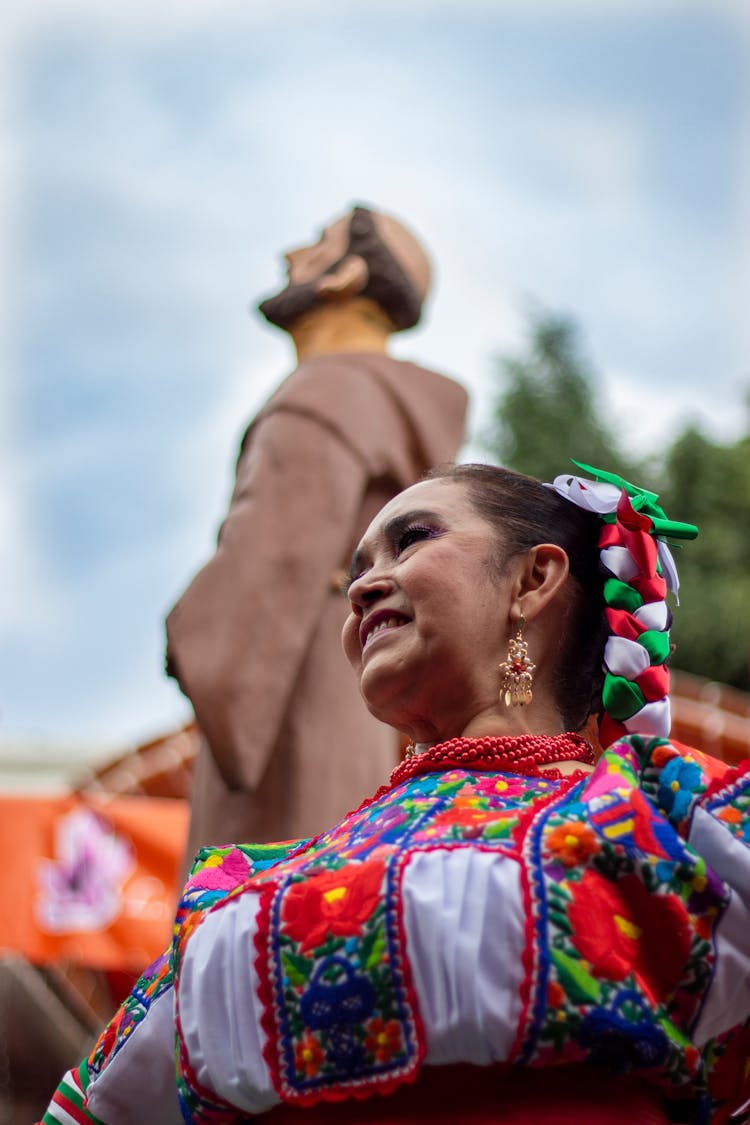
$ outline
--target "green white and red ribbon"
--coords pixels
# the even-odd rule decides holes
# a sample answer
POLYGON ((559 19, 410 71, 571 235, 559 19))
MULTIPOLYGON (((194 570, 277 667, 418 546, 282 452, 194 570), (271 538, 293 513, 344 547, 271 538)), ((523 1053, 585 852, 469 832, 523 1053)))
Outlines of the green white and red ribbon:
POLYGON ((670 736, 669 672, 665 662, 670 653, 669 630, 672 618, 665 600, 668 589, 678 596, 679 582, 675 561, 664 537, 693 538, 698 534, 696 526, 669 520, 658 504, 658 495, 633 485, 617 476, 574 461, 574 465, 595 477, 591 480, 567 474, 559 475, 549 487, 578 506, 599 516, 604 524, 599 540, 601 563, 606 575, 604 586, 605 611, 610 630, 604 653, 603 714, 600 723, 600 741, 605 748, 627 733, 666 737, 670 736))

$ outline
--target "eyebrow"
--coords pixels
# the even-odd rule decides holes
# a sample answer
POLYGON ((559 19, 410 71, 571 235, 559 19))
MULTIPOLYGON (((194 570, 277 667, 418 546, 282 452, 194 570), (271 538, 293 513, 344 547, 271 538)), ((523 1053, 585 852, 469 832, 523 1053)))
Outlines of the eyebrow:
MULTIPOLYGON (((404 531, 410 527, 421 522, 428 523, 443 523, 445 518, 428 509, 416 509, 396 516, 387 521, 382 528, 382 536, 391 543, 404 531)), ((360 572, 365 553, 358 547, 352 557, 349 580, 351 584, 360 572)))

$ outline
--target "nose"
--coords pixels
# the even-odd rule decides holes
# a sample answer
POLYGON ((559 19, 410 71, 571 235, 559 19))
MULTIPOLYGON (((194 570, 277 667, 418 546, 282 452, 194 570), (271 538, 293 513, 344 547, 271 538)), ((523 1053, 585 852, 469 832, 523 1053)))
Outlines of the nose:
POLYGON ((387 572, 371 568, 353 581, 349 588, 348 593, 352 611, 357 616, 362 616, 364 610, 389 594, 394 588, 393 580, 387 572))

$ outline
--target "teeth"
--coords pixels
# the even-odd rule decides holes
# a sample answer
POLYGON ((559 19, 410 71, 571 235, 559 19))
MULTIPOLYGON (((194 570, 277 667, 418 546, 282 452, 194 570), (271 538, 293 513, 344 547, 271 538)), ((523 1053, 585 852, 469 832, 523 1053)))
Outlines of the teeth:
POLYGON ((366 638, 364 647, 366 648, 373 638, 381 631, 385 629, 399 626, 402 623, 395 617, 390 617, 379 621, 368 634, 366 638))

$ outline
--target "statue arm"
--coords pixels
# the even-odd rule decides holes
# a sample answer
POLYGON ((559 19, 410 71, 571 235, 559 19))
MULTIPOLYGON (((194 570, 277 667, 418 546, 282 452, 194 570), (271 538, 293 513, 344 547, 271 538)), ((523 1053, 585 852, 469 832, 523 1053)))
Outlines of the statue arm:
POLYGON ((311 416, 278 409, 257 422, 240 458, 235 489, 215 555, 198 574, 167 618, 168 666, 190 700, 225 781, 232 790, 256 788, 281 729, 290 694, 327 599, 332 596, 332 575, 350 548, 369 473, 355 451, 311 416))

